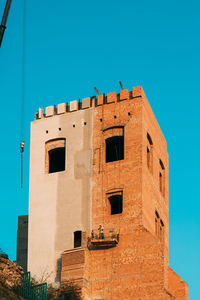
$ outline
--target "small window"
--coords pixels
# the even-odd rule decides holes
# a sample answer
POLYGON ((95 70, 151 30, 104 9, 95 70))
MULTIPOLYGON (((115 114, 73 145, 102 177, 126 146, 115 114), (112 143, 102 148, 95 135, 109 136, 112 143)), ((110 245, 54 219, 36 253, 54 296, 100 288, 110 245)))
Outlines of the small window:
POLYGON ((158 212, 156 210, 155 213, 155 233, 157 237, 159 234, 159 218, 160 220, 158 212))
POLYGON ((164 168, 165 170, 164 165, 161 159, 159 160, 161 169, 164 170, 164 168))
POLYGON ((151 173, 153 173, 153 143, 151 138, 148 132, 147 134, 147 166, 151 173))
POLYGON ((159 176, 159 182, 160 188, 161 194, 163 189, 162 185, 163 177, 162 179, 162 174, 160 171, 159 176))
POLYGON ((122 194, 116 194, 118 195, 113 195, 109 197, 110 206, 111 210, 111 215, 118 214, 122 213, 123 205, 123 203, 122 194))
POLYGON ((74 234, 74 248, 81 247, 82 237, 82 232, 80 231, 75 231, 74 234))
POLYGON ((115 136, 106 139, 106 162, 111 162, 121 160, 125 159, 124 158, 124 136, 115 136))
POLYGON ((150 145, 153 145, 153 143, 151 138, 148 132, 147 134, 147 138, 150 145))
POLYGON ((157 211, 155 211, 155 233, 158 238, 162 241, 163 241, 164 237, 164 224, 162 220, 162 218, 161 220, 157 211))
POLYGON ((161 241, 163 241, 164 237, 164 224, 162 220, 160 218, 160 236, 159 236, 161 241))
POLYGON ((165 170, 164 165, 161 159, 159 161, 160 165, 159 178, 159 185, 160 191, 164 198, 165 196, 165 170))
POLYGON ((150 151, 148 147, 147 148, 147 165, 149 169, 150 167, 150 151))
POLYGON ((64 138, 59 138, 55 139, 49 140, 45 142, 45 174, 52 173, 63 171, 66 169, 66 139, 64 138))
POLYGON ((63 147, 61 148, 56 148, 49 151, 49 173, 53 173, 63 171, 65 170, 65 148, 63 147))

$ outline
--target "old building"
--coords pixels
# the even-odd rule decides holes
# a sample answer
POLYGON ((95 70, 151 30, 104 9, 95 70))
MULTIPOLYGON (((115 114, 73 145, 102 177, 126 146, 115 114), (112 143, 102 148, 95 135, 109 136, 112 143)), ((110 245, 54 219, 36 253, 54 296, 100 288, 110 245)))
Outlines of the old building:
POLYGON ((114 92, 90 98, 85 98, 80 101, 73 101, 67 106, 64 102, 56 107, 52 106, 46 107, 45 112, 40 108, 31 126, 30 167, 29 228, 28 253, 28 270, 39 279, 45 276, 49 282, 57 282, 71 280, 80 286, 84 299, 160 299, 188 299, 188 290, 187 285, 169 266, 168 260, 169 244, 169 233, 168 164, 167 144, 145 95, 142 87, 135 87, 130 91, 123 89, 118 95, 114 92))

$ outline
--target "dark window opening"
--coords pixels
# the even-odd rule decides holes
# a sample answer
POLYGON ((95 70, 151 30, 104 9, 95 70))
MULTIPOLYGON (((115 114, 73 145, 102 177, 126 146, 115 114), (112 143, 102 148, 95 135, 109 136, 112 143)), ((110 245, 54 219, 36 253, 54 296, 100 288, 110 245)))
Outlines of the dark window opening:
POLYGON ((149 169, 150 167, 150 151, 148 147, 147 148, 147 165, 149 169))
POLYGON ((161 159, 160 158, 159 162, 162 169, 162 170, 166 169, 164 167, 164 165, 161 159))
POLYGON ((164 238, 164 224, 162 220, 160 220, 160 233, 159 235, 161 242, 164 238))
POLYGON ((114 195, 109 198, 111 210, 111 215, 118 214, 122 213, 122 195, 114 195))
POLYGON ((51 173, 63 171, 65 170, 65 147, 61 147, 63 148, 56 148, 49 151, 49 173, 51 173))
POLYGON ((148 132, 147 134, 147 138, 149 142, 150 145, 153 145, 152 139, 151 138, 148 132))
POLYGON ((160 189, 161 193, 163 188, 162 187, 162 182, 163 178, 162 180, 162 175, 163 174, 159 173, 159 179, 160 189))
POLYGON ((153 174, 153 143, 151 138, 148 132, 147 133, 147 166, 151 173, 153 174))
POLYGON ((157 211, 155 211, 155 229, 156 237, 157 235, 162 242, 164 238, 164 224, 162 220, 162 218, 161 220, 157 211))
POLYGON ((125 159, 124 158, 124 137, 122 136, 117 136, 113 137, 106 139, 106 162, 111 162, 121 160, 125 159))
POLYGON ((159 177, 159 181, 160 191, 164 198, 165 196, 165 168, 163 163, 161 159, 159 160, 160 168, 159 177))
POLYGON ((75 232, 74 233, 74 248, 81 247, 82 236, 82 232, 81 231, 77 231, 75 232))

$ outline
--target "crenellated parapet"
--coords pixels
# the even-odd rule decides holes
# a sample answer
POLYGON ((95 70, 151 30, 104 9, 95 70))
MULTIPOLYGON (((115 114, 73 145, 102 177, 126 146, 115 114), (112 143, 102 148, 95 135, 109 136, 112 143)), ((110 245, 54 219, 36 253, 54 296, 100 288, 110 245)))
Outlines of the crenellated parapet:
POLYGON ((112 92, 108 93, 107 95, 103 94, 98 95, 97 97, 95 96, 84 98, 81 100, 75 100, 71 101, 68 103, 61 103, 56 106, 57 105, 48 106, 44 108, 39 108, 38 112, 35 113, 35 120, 51 117, 55 115, 57 115, 74 112, 75 111, 87 109, 92 108, 99 106, 117 102, 127 100, 133 99, 137 97, 141 97, 144 93, 142 87, 140 86, 136 86, 138 87, 133 87, 133 88, 130 92, 128 89, 124 89, 120 90, 120 93, 112 92))

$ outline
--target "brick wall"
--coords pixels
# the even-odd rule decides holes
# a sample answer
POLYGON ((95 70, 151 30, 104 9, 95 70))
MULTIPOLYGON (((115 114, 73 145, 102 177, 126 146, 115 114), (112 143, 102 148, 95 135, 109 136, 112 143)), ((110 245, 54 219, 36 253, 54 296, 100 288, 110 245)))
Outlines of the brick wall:
MULTIPOLYGON (((113 229, 119 231, 119 242, 116 247, 92 250, 85 248, 85 255, 84 268, 82 292, 84 299, 126 299, 188 299, 187 289, 177 274, 168 270, 168 177, 168 161, 167 144, 145 95, 141 87, 135 87, 132 91, 123 90, 118 94, 109 92, 107 96, 99 95, 96 106, 94 105, 95 115, 93 135, 93 169, 92 210, 91 229, 96 230, 100 224, 104 226, 105 230, 113 229), (124 137, 124 159, 106 163, 106 139, 115 135, 124 137), (122 213, 111 215, 108 196, 117 192, 123 193, 123 208, 122 213), (149 169, 147 161, 147 148, 148 144, 147 133, 151 136, 152 141, 151 152, 151 164, 149 169), (155 220, 156 212, 158 221, 161 226, 163 236, 156 231, 155 220), (160 171, 163 172, 162 184, 164 191, 160 187, 160 171), (165 167, 161 165, 160 160, 165 167)), ((73 278, 74 271, 70 271, 70 267, 64 258, 67 254, 66 252, 63 257, 63 278, 73 278)))

